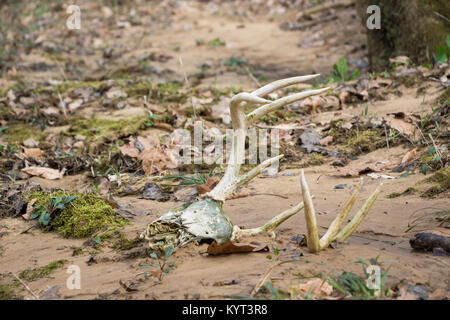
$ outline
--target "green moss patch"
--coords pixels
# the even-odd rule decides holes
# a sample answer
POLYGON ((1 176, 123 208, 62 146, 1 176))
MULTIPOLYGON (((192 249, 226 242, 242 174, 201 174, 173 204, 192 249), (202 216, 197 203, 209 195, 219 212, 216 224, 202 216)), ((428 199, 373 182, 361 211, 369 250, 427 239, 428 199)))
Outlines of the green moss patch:
POLYGON ((437 171, 431 176, 418 182, 418 185, 427 184, 432 184, 432 186, 426 189, 421 195, 422 197, 431 198, 436 196, 449 190, 450 188, 450 168, 446 167, 438 171, 437 171))
POLYGON ((0 274, 0 300, 17 300, 22 298, 17 294, 21 289, 21 284, 9 274, 0 274))
POLYGON ((352 152, 355 154, 366 153, 374 151, 385 146, 386 144, 386 139, 382 135, 381 130, 364 130, 366 131, 356 132, 354 131, 350 139, 348 139, 347 146, 351 148, 352 152))
POLYGON ((323 156, 318 153, 314 152, 309 155, 308 155, 306 160, 301 162, 301 167, 305 168, 307 167, 316 166, 320 165, 324 163, 323 156))
POLYGON ((116 214, 111 206, 103 199, 96 194, 61 191, 46 193, 38 191, 27 196, 29 200, 37 198, 34 208, 42 208, 51 214, 51 220, 47 225, 42 227, 45 231, 54 231, 67 238, 82 238, 89 237, 101 232, 113 233, 129 222, 116 214), (61 198, 66 199, 69 197, 76 197, 64 206, 64 208, 56 211, 51 207, 52 198, 61 198))
POLYGON ((142 244, 143 240, 138 236, 132 239, 128 239, 125 235, 121 233, 119 239, 119 240, 113 247, 114 249, 119 250, 129 250, 136 247, 140 246, 142 244))
POLYGON ((401 196, 413 194, 418 190, 414 189, 416 188, 410 187, 404 191, 400 193, 398 192, 394 192, 386 196, 386 198, 391 199, 397 198, 401 196))
POLYGON ((56 260, 58 261, 53 261, 48 264, 44 266, 32 269, 28 269, 24 270, 19 273, 19 277, 23 280, 27 282, 29 282, 45 277, 50 274, 55 270, 64 266, 67 262, 67 260, 56 260))
POLYGON ((128 96, 147 96, 151 100, 161 103, 162 102, 171 102, 183 104, 187 101, 188 96, 183 87, 179 82, 172 82, 156 84, 153 84, 149 82, 138 82, 134 83, 121 84, 128 96))
POLYGON ((438 97, 436 101, 439 105, 448 104, 448 103, 450 100, 450 87, 447 87, 442 94, 438 97))
MULTIPOLYGON (((349 153, 355 155, 372 152, 378 149, 386 147, 386 138, 384 129, 380 128, 371 128, 366 123, 358 128, 356 127, 349 129, 342 128, 343 120, 331 121, 331 128, 328 135, 333 137, 333 144, 338 146, 341 153, 349 153)), ((389 140, 390 146, 396 146, 401 140, 401 138, 397 137, 389 140)))
POLYGON ((37 141, 41 140, 45 136, 42 132, 39 127, 33 126, 28 125, 30 124, 14 122, 10 121, 6 127, 3 132, 0 133, 1 139, 6 142, 12 144, 22 144, 27 138, 32 138, 37 141))
POLYGON ((130 120, 115 120, 107 119, 85 118, 80 118, 72 120, 69 130, 63 133, 70 136, 82 135, 86 137, 86 142, 90 147, 93 150, 103 143, 114 141, 122 137, 127 137, 131 135, 135 135, 145 125, 146 119, 143 117, 138 117, 130 120))

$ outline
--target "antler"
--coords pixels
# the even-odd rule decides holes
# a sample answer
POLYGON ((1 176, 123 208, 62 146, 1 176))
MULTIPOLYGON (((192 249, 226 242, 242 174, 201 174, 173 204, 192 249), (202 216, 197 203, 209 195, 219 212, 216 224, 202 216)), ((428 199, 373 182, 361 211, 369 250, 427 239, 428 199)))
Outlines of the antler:
POLYGON ((324 236, 319 240, 314 206, 305 177, 303 168, 301 171, 301 184, 303 197, 305 205, 304 209, 307 231, 307 244, 308 248, 311 252, 316 253, 327 248, 333 240, 337 240, 341 242, 345 241, 354 231, 362 221, 369 211, 380 192, 383 184, 382 181, 373 193, 366 201, 362 208, 358 211, 350 222, 339 232, 339 230, 355 203, 361 189, 363 181, 362 179, 350 198, 343 207, 340 212, 333 221, 324 236))
POLYGON ((278 108, 307 97, 325 92, 328 88, 305 91, 272 101, 266 100, 263 96, 282 88, 318 77, 319 75, 297 77, 276 81, 250 93, 241 93, 234 96, 230 102, 230 110, 233 126, 233 132, 231 154, 224 176, 216 187, 205 195, 203 199, 193 203, 186 203, 180 206, 173 208, 166 214, 149 224, 141 236, 147 239, 151 248, 162 252, 170 245, 177 247, 199 239, 215 239, 219 245, 230 239, 236 241, 245 236, 252 236, 262 233, 267 233, 273 237, 278 226, 304 208, 307 231, 307 242, 310 252, 318 252, 328 247, 334 239, 345 241, 358 226, 367 214, 381 190, 381 184, 369 198, 349 223, 339 232, 340 227, 344 223, 360 192, 362 181, 330 226, 325 235, 319 239, 313 201, 302 169, 300 182, 303 196, 302 202, 278 215, 259 228, 243 229, 232 225, 230 219, 223 213, 222 205, 226 198, 230 195, 240 186, 248 182, 258 175, 262 170, 280 159, 282 155, 267 160, 240 177, 240 166, 243 162, 245 153, 245 139, 249 125, 268 113, 278 108), (245 114, 244 109, 249 106, 260 106, 250 114, 245 114))
POLYGON ((264 99, 262 97, 276 90, 316 78, 319 74, 296 77, 275 81, 251 93, 241 93, 234 96, 230 102, 230 111, 233 128, 231 155, 224 176, 215 188, 205 195, 205 197, 222 202, 240 186, 248 182, 260 173, 264 169, 284 156, 282 155, 266 160, 243 176, 239 176, 240 167, 243 162, 245 153, 245 139, 249 125, 253 123, 268 113, 289 104, 307 97, 325 92, 330 88, 306 91, 295 94, 272 101, 264 99), (244 111, 246 106, 261 106, 247 115, 244 111))

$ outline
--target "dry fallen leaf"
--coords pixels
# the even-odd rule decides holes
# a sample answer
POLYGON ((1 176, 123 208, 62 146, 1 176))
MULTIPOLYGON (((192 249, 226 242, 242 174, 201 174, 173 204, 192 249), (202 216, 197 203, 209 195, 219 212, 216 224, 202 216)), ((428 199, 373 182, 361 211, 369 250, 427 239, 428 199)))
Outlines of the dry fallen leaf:
POLYGON ((337 169, 341 176, 346 177, 357 177, 361 174, 371 172, 378 172, 395 165, 395 163, 391 162, 378 162, 374 164, 355 166, 351 167, 351 166, 346 167, 337 169))
POLYGON ((402 158, 401 165, 403 167, 404 167, 415 157, 417 152, 417 148, 416 148, 405 154, 406 155, 402 158))
POLYGON ((147 137, 143 137, 131 138, 129 144, 121 146, 119 149, 124 156, 135 158, 142 162, 142 169, 146 175, 150 175, 156 172, 160 172, 165 169, 171 169, 176 168, 176 165, 165 151, 156 137, 149 136, 147 137))
POLYGON ((207 251, 208 254, 213 255, 227 254, 236 253, 261 252, 262 251, 266 252, 269 251, 268 245, 254 242, 248 244, 242 243, 236 244, 231 242, 231 240, 229 240, 223 244, 219 245, 214 241, 208 246, 207 251))
POLYGON ((385 120, 389 127, 398 131, 403 134, 405 134, 409 136, 413 134, 415 130, 415 126, 403 120, 390 117, 386 117, 385 120))
POLYGON ((21 216, 26 220, 29 220, 33 212, 34 208, 33 206, 37 200, 35 197, 34 199, 32 199, 28 202, 26 210, 26 213, 21 216))
POLYGON ((50 116, 58 116, 60 112, 61 111, 57 108, 53 107, 48 107, 42 110, 42 111, 45 115, 50 116))
POLYGON ((339 99, 342 105, 345 106, 346 104, 347 99, 350 97, 350 93, 346 91, 342 91, 344 92, 339 93, 339 99))
POLYGON ((326 280, 318 278, 315 278, 303 284, 300 284, 298 288, 297 289, 299 293, 303 295, 307 293, 311 294, 315 296, 323 297, 327 297, 331 295, 333 291, 333 288, 326 280))
POLYGON ((119 282, 119 283, 127 292, 138 291, 138 289, 137 285, 132 282, 126 282, 120 279, 119 282))
POLYGON ((333 143, 333 136, 328 136, 320 140, 320 144, 323 146, 328 146, 332 141, 333 143))
POLYGON ((408 65, 410 62, 410 58, 406 56, 396 56, 398 57, 390 58, 389 60, 391 64, 395 64, 393 63, 408 65))
POLYGON ((206 183, 202 185, 195 185, 198 195, 201 195, 209 192, 218 184, 219 180, 216 178, 212 178, 208 176, 206 178, 206 183))
POLYGON ((118 148, 121 153, 125 156, 127 156, 133 158, 137 158, 139 154, 139 150, 135 147, 133 145, 131 140, 130 143, 122 146, 118 148))
POLYGON ((109 190, 111 186, 111 184, 110 180, 106 177, 97 177, 94 182, 95 185, 97 185, 98 191, 99 191, 101 195, 105 195, 109 193, 109 190))
POLYGON ((24 150, 23 153, 27 158, 31 158, 35 159, 43 157, 44 151, 39 148, 29 148, 23 147, 24 150))
POLYGON ((41 177, 45 179, 52 180, 60 179, 63 177, 63 173, 58 170, 50 168, 42 167, 37 167, 33 166, 31 167, 27 167, 22 169, 21 171, 33 176, 37 176, 41 177))

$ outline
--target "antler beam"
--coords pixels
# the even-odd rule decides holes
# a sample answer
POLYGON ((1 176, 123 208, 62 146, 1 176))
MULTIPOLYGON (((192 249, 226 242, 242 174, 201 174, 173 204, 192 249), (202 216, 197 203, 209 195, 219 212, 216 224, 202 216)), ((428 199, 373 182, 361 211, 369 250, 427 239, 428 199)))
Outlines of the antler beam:
POLYGON ((307 97, 325 92, 330 88, 306 91, 302 92, 278 99, 273 102, 262 98, 264 96, 276 90, 289 86, 313 79, 319 76, 319 74, 306 76, 296 77, 275 81, 251 93, 241 93, 234 96, 230 102, 230 111, 233 128, 233 132, 231 154, 224 176, 219 183, 213 190, 206 194, 206 197, 219 201, 224 202, 227 196, 234 192, 239 185, 236 181, 249 181, 266 167, 278 160, 281 156, 267 160, 258 166, 254 172, 255 174, 243 178, 239 178, 240 167, 243 162, 245 153, 245 139, 249 125, 266 114, 284 106, 307 97), (247 115, 244 110, 247 106, 261 106, 247 115))

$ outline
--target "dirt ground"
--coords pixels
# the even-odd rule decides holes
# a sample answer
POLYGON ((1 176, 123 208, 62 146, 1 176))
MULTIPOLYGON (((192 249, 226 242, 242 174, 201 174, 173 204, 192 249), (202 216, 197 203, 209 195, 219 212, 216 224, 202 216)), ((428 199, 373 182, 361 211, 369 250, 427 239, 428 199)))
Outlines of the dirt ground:
MULTIPOLYGON (((306 18, 299 14, 308 8, 307 0, 297 7, 277 0, 274 5, 265 5, 258 1, 186 1, 135 2, 122 5, 80 1, 82 30, 67 30, 65 26, 66 12, 53 3, 40 18, 39 45, 28 54, 21 54, 13 71, 4 71, 0 84, 5 89, 25 80, 28 84, 47 85, 53 81, 105 81, 124 77, 128 80, 161 83, 178 81, 185 90, 184 73, 197 93, 212 89, 250 91, 270 81, 292 76, 322 73, 324 80, 340 57, 345 57, 350 71, 359 68, 361 77, 369 78, 364 32, 352 1, 306 18), (226 66, 227 62, 239 61, 237 67, 226 66)), ((93 254, 85 239, 67 239, 53 232, 44 232, 37 228, 24 232, 35 223, 18 217, 0 218, 0 274, 5 275, 44 266, 55 260, 67 260, 65 266, 26 284, 39 296, 50 286, 59 286, 58 299, 222 299, 232 296, 249 296, 262 276, 274 262, 266 256, 280 250, 276 261, 296 259, 275 268, 269 278, 274 287, 286 293, 307 279, 325 275, 338 275, 345 271, 361 274, 361 266, 353 263, 358 257, 366 261, 378 257, 384 268, 390 267, 387 285, 394 288, 402 284, 425 286, 428 299, 448 299, 450 291, 450 261, 448 257, 412 250, 409 241, 415 232, 433 230, 450 236, 448 228, 434 224, 406 233, 414 213, 449 209, 448 190, 432 198, 413 193, 390 198, 391 193, 401 193, 425 178, 416 167, 409 175, 392 171, 394 166, 387 166, 375 172, 396 178, 385 180, 382 191, 367 217, 347 241, 316 254, 295 243, 294 238, 307 233, 302 211, 280 226, 275 240, 262 236, 252 239, 269 245, 272 251, 213 256, 206 254, 207 244, 191 244, 176 251, 170 258, 176 265, 160 280, 156 277, 143 278, 143 272, 154 269, 154 260, 141 255, 130 257, 123 252, 106 245, 93 254), (71 290, 66 287, 68 265, 78 265, 81 269, 81 290, 71 290), (127 289, 119 283, 134 283, 138 288, 127 289), (73 256, 76 248, 84 248, 81 254, 73 256)), ((282 162, 280 172, 274 176, 256 178, 241 190, 251 195, 226 201, 224 211, 234 224, 248 228, 260 226, 279 213, 301 201, 300 166, 304 168, 318 214, 319 233, 323 234, 351 193, 351 188, 359 182, 359 176, 347 177, 340 174, 333 158, 326 155, 319 165, 305 166, 301 162, 309 156, 295 143, 293 153, 302 155, 282 162), (334 187, 343 184, 347 185, 342 190, 334 187)), ((441 84, 421 78, 412 84, 399 84, 383 91, 383 99, 372 95, 368 101, 351 101, 337 108, 319 108, 318 114, 296 113, 296 123, 303 126, 314 122, 319 128, 337 119, 349 121, 367 110, 365 116, 382 118, 393 113, 413 114, 430 112, 443 92, 441 84)), ((29 176, 13 181, 4 177, 12 169, 11 158, 2 153, 2 182, 5 189, 32 181, 47 189, 82 190, 90 187, 95 179, 86 167, 70 170, 62 179, 52 180, 29 176)), ((166 202, 142 199, 137 196, 114 194, 120 206, 130 205, 138 214, 130 218, 131 223, 122 230, 129 239, 138 236, 148 224, 178 204, 173 198, 166 202)), ((147 116, 147 108, 141 95, 133 101, 131 95, 124 109, 105 107, 96 97, 72 114, 72 118, 129 119, 147 116)), ((344 168, 391 162, 397 164, 416 146, 405 139, 398 143, 362 152, 346 161, 344 168)), ((46 135, 63 133, 72 123, 60 114, 41 131, 46 135)), ((380 182, 360 173, 366 181, 351 215, 355 213, 380 182)), ((30 293, 19 284, 14 290, 24 298, 34 299, 30 293)), ((164 135, 165 130, 150 128, 138 134, 164 135)), ((204 121, 211 127, 215 123, 222 129, 227 126, 209 119, 204 121)), ((188 110, 189 101, 171 107, 188 110)), ((446 137, 436 142, 449 145, 446 137)), ((11 117, 6 120, 2 127, 13 122, 11 117)), ((202 106, 202 97, 196 96, 197 102, 202 106)), ((206 104, 198 110, 209 109, 206 104)), ((56 99, 48 105, 56 106, 56 99)), ((301 131, 295 131, 296 140, 301 131)), ((146 248, 146 242, 137 247, 146 248)), ((156 97, 151 104, 158 104, 156 97)))

